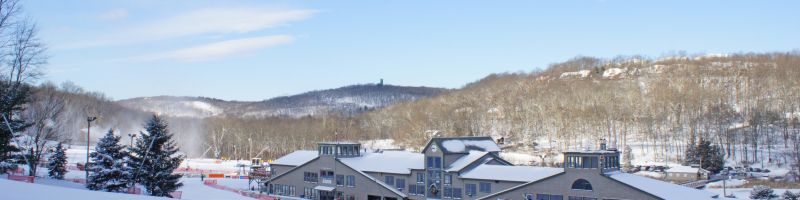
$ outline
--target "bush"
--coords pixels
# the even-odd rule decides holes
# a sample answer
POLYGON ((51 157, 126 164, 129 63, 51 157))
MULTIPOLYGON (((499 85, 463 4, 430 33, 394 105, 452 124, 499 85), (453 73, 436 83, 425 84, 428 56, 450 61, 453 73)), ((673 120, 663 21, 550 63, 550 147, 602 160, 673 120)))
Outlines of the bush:
POLYGON ((750 199, 756 199, 765 200, 774 199, 778 197, 770 187, 762 185, 756 185, 758 186, 754 186, 752 190, 750 195, 750 199))
POLYGON ((796 193, 794 193, 788 190, 786 190, 782 195, 782 199, 787 200, 800 200, 800 195, 796 193))

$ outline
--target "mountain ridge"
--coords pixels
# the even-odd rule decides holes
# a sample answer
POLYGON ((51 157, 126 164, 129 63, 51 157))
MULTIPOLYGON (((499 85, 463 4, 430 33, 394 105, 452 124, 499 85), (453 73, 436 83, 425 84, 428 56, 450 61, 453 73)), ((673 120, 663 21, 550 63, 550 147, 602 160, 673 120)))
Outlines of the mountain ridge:
POLYGON ((170 96, 166 95, 147 97, 138 97, 114 101, 128 108, 179 117, 186 117, 203 118, 215 116, 262 117, 284 116, 293 117, 299 117, 332 112, 348 116, 352 116, 367 111, 388 106, 396 103, 416 100, 422 98, 436 96, 450 90, 443 88, 412 86, 403 86, 376 84, 357 84, 330 89, 315 90, 293 95, 275 97, 259 101, 224 100, 210 97, 170 96))

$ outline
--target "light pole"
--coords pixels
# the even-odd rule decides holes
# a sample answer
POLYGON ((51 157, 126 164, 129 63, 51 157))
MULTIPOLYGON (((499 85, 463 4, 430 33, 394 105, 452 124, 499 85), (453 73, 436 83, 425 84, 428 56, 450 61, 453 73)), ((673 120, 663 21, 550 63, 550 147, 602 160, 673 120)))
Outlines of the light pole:
POLYGON ((89 164, 89 152, 90 140, 90 136, 91 122, 96 120, 98 118, 96 117, 87 117, 87 147, 86 158, 86 162, 84 165, 85 177, 88 184, 88 178, 89 174, 88 170, 89 164))
POLYGON ((132 147, 133 143, 133 138, 137 137, 136 136, 135 134, 131 133, 128 134, 128 135, 130 139, 130 143, 129 147, 132 147))

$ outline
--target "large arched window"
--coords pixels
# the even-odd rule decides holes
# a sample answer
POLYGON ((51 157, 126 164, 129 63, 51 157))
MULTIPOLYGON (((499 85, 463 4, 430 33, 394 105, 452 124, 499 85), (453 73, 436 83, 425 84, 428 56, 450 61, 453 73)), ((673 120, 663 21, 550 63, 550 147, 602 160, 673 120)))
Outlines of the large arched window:
POLYGON ((574 182, 573 183, 571 188, 575 190, 589 190, 589 191, 593 190, 592 187, 592 185, 587 181, 583 179, 579 179, 574 182))

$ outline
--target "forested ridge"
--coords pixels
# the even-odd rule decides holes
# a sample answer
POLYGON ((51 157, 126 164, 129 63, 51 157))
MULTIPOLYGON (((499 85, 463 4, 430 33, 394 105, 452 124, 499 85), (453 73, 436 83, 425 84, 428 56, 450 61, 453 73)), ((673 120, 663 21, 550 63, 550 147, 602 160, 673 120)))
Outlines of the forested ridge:
MULTIPOLYGON (((655 58, 630 56, 608 59, 588 57, 579 57, 532 72, 493 74, 460 88, 400 103, 386 104, 386 108, 370 109, 354 114, 332 112, 309 114, 294 117, 280 116, 214 115, 203 118, 185 117, 166 117, 175 128, 176 136, 190 155, 222 158, 277 157, 298 149, 311 149, 318 141, 392 139, 399 145, 413 150, 423 145, 430 137, 487 135, 497 138, 504 137, 510 145, 535 150, 559 151, 580 148, 586 140, 607 139, 620 149, 632 145, 636 151, 645 151, 663 159, 678 160, 688 144, 705 139, 723 148, 727 158, 743 162, 754 162, 763 159, 787 162, 797 158, 797 154, 787 155, 786 150, 797 152, 795 143, 799 141, 800 96, 800 51, 775 53, 751 53, 689 56, 680 54, 655 58)), ((105 106, 117 113, 129 110, 113 106, 105 106)), ((143 112, 131 110, 133 118, 143 118, 143 112)), ((100 121, 99 125, 104 128, 117 126, 100 121)), ((66 86, 68 90, 84 91, 66 86)), ((103 99, 102 94, 90 94, 103 99)))
POLYGON ((440 96, 394 105, 353 117, 329 116, 316 116, 290 120, 281 118, 251 119, 206 119, 207 142, 217 147, 220 156, 246 157, 241 147, 248 145, 247 138, 258 138, 254 148, 265 157, 278 156, 294 150, 312 148, 317 141, 340 139, 360 140, 389 138, 410 149, 419 148, 432 136, 488 135, 521 145, 549 147, 558 151, 579 148, 583 141, 605 138, 619 146, 638 145, 640 151, 650 151, 663 158, 678 160, 688 144, 701 140, 709 140, 723 147, 727 157, 746 162, 753 162, 766 155, 785 162, 798 156, 772 155, 772 148, 794 148, 798 138, 799 98, 800 54, 796 51, 785 53, 751 53, 695 56, 679 55, 657 58, 634 56, 609 59, 578 57, 565 62, 554 64, 543 70, 526 73, 495 74, 440 96), (240 149, 234 150, 232 144, 239 144, 240 149))

